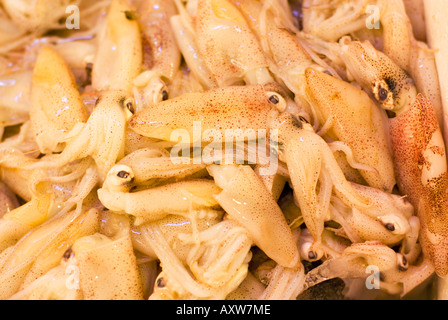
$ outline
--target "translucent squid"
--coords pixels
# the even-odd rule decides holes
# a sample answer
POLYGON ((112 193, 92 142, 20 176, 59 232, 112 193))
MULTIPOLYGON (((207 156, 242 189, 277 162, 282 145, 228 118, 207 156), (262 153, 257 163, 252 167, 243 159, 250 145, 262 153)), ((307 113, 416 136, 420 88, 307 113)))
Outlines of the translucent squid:
POLYGON ((143 230, 146 241, 154 251, 156 255, 160 260, 162 271, 157 278, 153 293, 148 299, 223 299, 231 292, 235 290, 248 274, 248 264, 252 255, 250 250, 252 243, 245 229, 230 219, 209 226, 206 230, 192 228, 194 232, 180 233, 180 238, 187 247, 187 256, 183 264, 182 255, 178 253, 182 247, 170 245, 169 241, 171 233, 164 232, 159 223, 152 223, 145 226, 143 230))
POLYGON ((34 66, 32 80, 30 104, 30 118, 34 135, 37 143, 41 152, 45 154, 60 150, 59 144, 65 142, 71 131, 76 125, 86 123, 88 116, 87 110, 84 105, 77 87, 75 79, 68 65, 65 61, 55 50, 50 47, 43 47, 40 52, 34 66))
POLYGON ((243 82, 247 84, 264 84, 272 81, 263 51, 257 38, 253 33, 244 17, 230 0, 201 0, 192 2, 185 7, 177 0, 180 16, 172 18, 173 29, 177 30, 176 35, 181 50, 188 64, 197 71, 199 77, 207 88, 220 87, 237 84, 243 82), (178 33, 181 29, 189 32, 184 39, 180 38, 187 32, 178 33), (193 44, 186 43, 188 39, 193 40, 193 44), (190 52, 192 46, 198 51, 190 52), (200 55, 199 59, 194 55, 200 55))
POLYGON ((320 132, 326 137, 346 144, 352 150, 354 161, 366 165, 374 170, 359 170, 367 184, 372 187, 391 192, 396 182, 393 161, 388 139, 385 117, 368 95, 363 91, 346 82, 312 68, 308 68, 305 73, 307 88, 312 105, 316 106, 315 110, 319 122, 325 124, 320 132), (327 133, 322 132, 327 129, 327 133))
POLYGON ((124 139, 127 121, 126 120, 129 113, 129 108, 133 106, 134 101, 125 91, 105 91, 100 97, 94 110, 85 124, 77 128, 76 132, 71 132, 72 137, 66 142, 66 146, 60 154, 49 154, 38 161, 26 167, 27 169, 46 168, 54 168, 63 166, 73 161, 90 156, 95 160, 103 180, 110 169, 124 154, 124 139))
MULTIPOLYGON (((287 164, 291 181, 304 218, 318 244, 319 242, 334 186, 339 195, 350 206, 354 205, 364 209, 370 205, 370 201, 359 195, 348 182, 338 165, 329 146, 304 119, 300 120, 287 113, 280 115, 280 110, 285 110, 286 101, 280 93, 273 91, 267 91, 260 85, 253 86, 239 86, 213 89, 201 94, 190 93, 158 104, 153 108, 144 110, 134 115, 130 121, 131 128, 144 136, 174 141, 180 136, 172 134, 178 130, 182 130, 188 138, 187 145, 199 143, 199 147, 211 141, 206 133, 214 130, 225 141, 226 130, 242 130, 239 139, 248 140, 243 130, 260 129, 270 132, 269 144, 278 142, 278 151, 281 161, 287 164), (195 120, 201 124, 200 132, 193 129, 195 120), (180 111, 187 116, 179 118, 176 113, 180 111)), ((237 209, 231 199, 238 196, 226 185, 231 184, 238 190, 249 184, 249 181, 257 181, 263 185, 255 185, 260 199, 265 199, 270 206, 267 212, 277 213, 279 225, 283 231, 278 234, 288 235, 283 215, 278 214, 279 207, 273 201, 272 195, 252 170, 242 168, 228 171, 228 178, 224 173, 220 173, 224 180, 215 180, 218 186, 228 191, 223 191, 224 199, 219 194, 214 197, 222 200, 221 205, 225 205, 225 210, 239 212, 245 208, 250 211, 250 205, 237 209), (231 182, 239 179, 243 179, 238 185, 231 182)), ((263 243, 263 248, 271 250, 272 246, 266 244, 260 230, 264 229, 264 221, 256 217, 267 215, 259 213, 252 218, 251 233, 257 243, 263 243)), ((282 264, 287 267, 294 266, 294 247, 291 238, 287 242, 290 254, 282 260, 282 264)), ((239 219, 237 214, 235 219, 241 223, 254 215, 247 213, 239 219)), ((255 204, 251 197, 237 201, 255 204)), ((247 190, 241 190, 240 196, 252 194, 247 190)), ((209 169, 216 168, 220 170, 221 164, 209 169)), ((273 162, 280 163, 279 159, 272 159, 273 162)), ((272 256, 277 254, 275 249, 272 256)), ((251 139, 257 139, 256 135, 251 139)))
MULTIPOLYGON (((416 39, 416 31, 406 9, 410 8, 409 1, 397 0, 386 1, 380 0, 353 0, 349 1, 333 0, 329 3, 319 0, 309 0, 304 3, 303 19, 304 23, 304 33, 300 36, 306 38, 315 37, 310 43, 325 42, 333 44, 345 36, 349 35, 360 41, 370 41, 373 46, 384 53, 400 67, 411 75, 419 92, 426 96, 431 102, 436 113, 439 124, 443 129, 442 107, 441 92, 434 54, 425 43, 416 39)), ((327 56, 334 62, 338 58, 327 56)))
POLYGON ((130 126, 132 130, 144 136, 165 140, 177 143, 177 142, 189 139, 183 143, 213 142, 215 133, 219 133, 221 137, 225 138, 225 130, 241 130, 242 134, 252 129, 256 135, 258 129, 268 129, 273 121, 278 115, 280 110, 286 109, 286 101, 276 91, 266 91, 262 85, 250 85, 248 86, 234 86, 213 89, 203 92, 196 92, 186 93, 178 97, 159 103, 152 107, 137 113, 130 119, 130 126), (185 116, 178 117, 179 112, 185 116), (194 126, 195 120, 198 126, 194 126))
POLYGON ((142 71, 143 54, 140 27, 135 15, 135 6, 123 0, 112 0, 110 7, 105 20, 98 35, 98 46, 93 64, 92 77, 92 88, 98 92, 110 90, 122 90, 131 93, 133 86, 133 81, 142 71))
POLYGON ((25 1, 19 1, 3 0, 1 2, 4 8, 17 26, 27 31, 38 32, 43 32, 52 28, 57 28, 61 25, 59 21, 62 18, 67 16, 66 8, 70 5, 79 5, 81 1, 77 0, 67 0, 59 1, 56 5, 55 3, 51 4, 44 0, 39 0, 32 3, 25 1))
POLYGON ((66 254, 69 258, 73 255, 76 260, 76 265, 78 272, 79 282, 75 283, 82 292, 83 299, 88 300, 143 300, 143 289, 137 264, 136 257, 133 251, 131 238, 129 217, 121 216, 109 212, 101 215, 103 223, 97 231, 87 234, 83 237, 77 238, 66 254))
POLYGON ((73 244, 76 239, 93 233, 98 230, 99 222, 99 217, 97 209, 85 210, 78 208, 69 212, 59 215, 40 224, 14 245, 2 252, 2 262, 0 266, 2 273, 0 277, 1 287, 0 295, 3 299, 7 299, 33 281, 59 264, 62 257, 67 249, 73 244))
POLYGON ((181 62, 181 54, 178 48, 170 22, 171 17, 177 14, 177 9, 173 0, 152 0, 148 1, 140 1, 136 6, 135 16, 138 21, 140 26, 143 44, 142 46, 143 52, 142 73, 133 81, 142 96, 142 107, 152 105, 158 102, 168 99, 169 95, 168 85, 170 85, 179 69, 181 62))
POLYGON ((116 212, 123 212, 137 217, 134 225, 139 225, 143 223, 160 219, 170 214, 181 213, 187 212, 191 209, 208 208, 213 208, 218 206, 217 201, 212 197, 221 190, 210 180, 202 179, 200 180, 187 180, 133 192, 129 192, 111 191, 104 187, 98 190, 98 197, 105 207, 116 212))
POLYGON ((283 114, 278 120, 279 157, 288 165, 289 178, 295 194, 295 198, 301 210, 304 221, 314 240, 312 251, 317 252, 321 243, 321 238, 328 212, 333 189, 340 199, 349 206, 366 209, 372 205, 371 200, 358 193, 348 181, 337 163, 329 146, 320 136, 315 133, 311 125, 303 118, 298 119, 289 114, 283 114))
POLYGON ((220 205, 228 214, 230 219, 234 220, 247 229, 255 244, 267 254, 271 258, 279 264, 288 268, 292 268, 297 267, 299 260, 298 250, 291 231, 287 223, 279 206, 250 166, 236 166, 214 165, 208 168, 215 181, 223 190, 214 196, 220 205))
POLYGON ((448 273, 447 257, 448 253, 447 237, 448 231, 446 222, 448 218, 447 205, 448 198, 447 193, 448 178, 446 152, 442 131, 439 125, 436 113, 431 103, 426 97, 419 93, 413 80, 408 74, 384 54, 376 50, 367 42, 355 42, 346 42, 342 47, 342 57, 349 70, 359 84, 376 99, 381 106, 393 114, 389 120, 389 128, 398 184, 401 193, 407 197, 417 211, 422 225, 421 239, 424 253, 430 257, 438 274, 442 277, 448 273))
MULTIPOLYGON (((367 241, 369 242, 356 243, 349 246, 344 250, 341 256, 333 259, 328 259, 319 266, 310 271, 306 276, 304 288, 305 290, 321 282, 338 277, 354 279, 362 279, 361 289, 377 294, 381 291, 371 289, 380 289, 392 296, 396 296, 403 297, 427 279, 434 270, 426 261, 421 261, 415 265, 411 266, 401 254, 396 252, 391 248, 378 241, 367 241)), ((359 299, 360 293, 353 297, 359 299)))

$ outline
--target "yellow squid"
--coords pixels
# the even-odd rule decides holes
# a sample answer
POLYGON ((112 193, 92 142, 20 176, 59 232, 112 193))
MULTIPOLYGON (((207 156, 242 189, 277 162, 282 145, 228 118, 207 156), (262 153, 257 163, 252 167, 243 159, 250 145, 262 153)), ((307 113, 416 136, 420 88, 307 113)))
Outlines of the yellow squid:
POLYGON ((421 239, 424 253, 430 257, 438 275, 445 276, 448 272, 448 228, 446 222, 448 218, 447 204, 448 200, 448 178, 446 152, 442 131, 439 125, 436 113, 430 101, 417 90, 415 83, 409 75, 384 54, 376 50, 367 42, 345 41, 341 48, 341 56, 351 73, 359 84, 376 99, 381 106, 393 114, 389 120, 389 128, 398 184, 401 193, 407 197, 417 211, 422 225, 421 239))
POLYGON ((381 14, 381 21, 383 28, 383 33, 384 45, 383 52, 390 58, 400 67, 409 73, 415 82, 418 91, 426 97, 431 103, 436 113, 437 119, 444 135, 446 137, 443 115, 443 110, 441 92, 434 51, 430 50, 429 46, 424 42, 417 40, 415 34, 415 29, 406 10, 406 1, 402 0, 395 0, 391 1, 381 1, 381 10, 385 12, 381 14))
POLYGON ((98 47, 93 64, 92 77, 92 86, 95 91, 122 90, 132 93, 132 82, 141 72, 143 55, 142 48, 141 34, 139 24, 135 16, 135 7, 124 0, 112 0, 106 19, 98 35, 98 47))
POLYGON ((135 132, 148 137, 171 141, 177 143, 182 136, 178 129, 185 130, 189 143, 200 142, 213 142, 213 136, 211 131, 215 130, 224 138, 226 129, 241 130, 243 133, 251 129, 256 133, 258 129, 268 129, 271 123, 279 114, 278 110, 286 108, 286 103, 279 93, 271 91, 266 91, 262 85, 251 85, 249 86, 233 86, 222 88, 218 88, 204 92, 198 92, 186 93, 178 97, 161 102, 152 107, 137 113, 130 119, 130 126, 135 132), (194 125, 194 121, 198 122, 197 131, 194 125), (178 117, 179 112, 184 116, 178 117))
POLYGON ((43 47, 40 52, 34 67, 32 79, 30 109, 30 118, 34 135, 37 143, 41 152, 45 154, 58 150, 58 144, 65 142, 68 138, 71 131, 78 123, 85 123, 88 117, 88 113, 81 99, 73 74, 65 61, 55 50, 50 47, 43 47))
MULTIPOLYGON (((283 1, 269 1, 263 2, 251 0, 232 1, 241 10, 252 29, 259 39, 265 53, 269 57, 270 69, 278 81, 285 83, 286 87, 294 94, 294 99, 297 105, 293 113, 298 112, 313 123, 314 128, 329 141, 339 141, 333 145, 342 144, 350 146, 355 161, 371 169, 359 171, 369 185, 385 190, 391 191, 395 183, 394 170, 385 130, 384 113, 377 110, 374 104, 365 93, 342 80, 323 73, 332 71, 330 67, 324 64, 304 46, 297 35, 297 31, 288 8, 283 1), (353 120, 359 123, 358 129, 353 131, 353 120), (362 117, 354 116, 361 113, 362 117)), ((354 167, 359 168, 351 162, 344 171, 353 171, 354 167)), ((343 164, 348 162, 342 157, 338 162, 343 164)), ((355 170, 354 175, 360 175, 355 170)))
POLYGON ((308 106, 308 102, 305 96, 306 87, 305 74, 306 68, 310 67, 321 68, 313 60, 302 44, 298 42, 294 34, 295 28, 290 14, 282 1, 275 0, 263 2, 252 0, 231 0, 237 8, 238 8, 257 37, 266 56, 269 64, 269 69, 277 80, 284 83, 289 90, 295 95, 294 99, 297 103, 299 107, 305 109, 309 114, 302 114, 307 117, 313 114, 308 106))
POLYGON ((382 113, 375 104, 365 92, 344 81, 335 78, 312 68, 308 68, 305 73, 308 93, 313 104, 317 106, 316 114, 320 120, 331 131, 326 136, 334 136, 333 140, 339 140, 349 146, 353 153, 354 160, 373 169, 374 170, 359 170, 369 186, 391 192, 396 183, 392 157, 387 135, 386 122, 382 113))
MULTIPOLYGON (((305 220, 312 232, 317 249, 319 243, 334 186, 337 194, 347 205, 365 209, 370 206, 371 201, 358 194, 348 182, 338 165, 329 146, 303 118, 299 119, 288 113, 281 114, 280 110, 285 110, 286 101, 280 93, 273 91, 267 91, 261 84, 251 86, 240 86, 212 89, 201 94, 189 93, 163 102, 135 114, 130 121, 131 128, 144 136, 177 142, 179 137, 175 130, 182 130, 188 138, 187 144, 197 144, 201 147, 212 141, 207 133, 213 130, 221 136, 221 141, 225 141, 226 130, 242 130, 239 139, 248 139, 243 130, 261 130, 269 131, 271 147, 278 143, 278 152, 281 160, 287 164, 290 178, 305 220), (200 131, 195 131, 194 122, 201 122, 200 131), (181 110, 185 116, 180 118, 175 115, 181 110)), ((230 202, 226 199, 226 211, 231 210, 230 202)), ((257 187, 261 196, 267 189, 257 187)), ((222 188, 230 182, 217 182, 222 188)), ((262 228, 263 224, 257 223, 255 230, 262 228)), ((242 175, 234 173, 229 176, 239 176, 244 180, 242 175)), ((250 180, 246 173, 246 184, 250 180)), ((272 199, 268 192, 265 196, 272 199)), ((247 199, 243 202, 254 203, 247 199)), ((291 263, 285 265, 291 268, 291 263)))
MULTIPOLYGON (((139 24, 130 13, 135 12, 134 7, 121 0, 114 0, 111 5, 102 30, 99 36, 102 40, 99 44, 92 71, 92 87, 98 97, 95 107, 83 124, 74 112, 84 106, 72 78, 65 76, 66 87, 60 88, 58 93, 61 97, 53 97, 49 86, 37 87, 33 94, 35 103, 32 108, 40 108, 49 113, 50 119, 54 118, 59 130, 64 129, 71 124, 73 128, 66 134, 61 142, 65 142, 65 146, 62 151, 57 149, 52 145, 50 150, 61 152, 57 154, 50 154, 33 164, 26 169, 61 167, 73 161, 89 157, 93 157, 103 180, 114 163, 124 156, 125 140, 128 119, 135 110, 135 102, 132 95, 132 81, 140 72, 142 61, 142 54, 139 24), (48 97, 54 99, 53 105, 43 104, 48 97), (67 120, 63 117, 67 113, 67 120)), ((46 81, 44 69, 39 62, 36 66, 35 78, 41 82, 48 81, 50 85, 56 83, 64 73, 51 72, 51 76, 46 81)), ((40 130, 49 133, 48 128, 40 117, 34 121, 36 125, 35 134, 40 134, 40 130)), ((48 56, 52 51, 45 49, 42 58, 47 66, 50 62, 48 56)), ((43 112, 38 109, 35 113, 39 116, 43 112)), ((53 133, 52 142, 57 135, 53 133)))
POLYGON ((187 4, 187 9, 177 1, 180 17, 173 17, 172 22, 177 30, 185 29, 190 33, 186 36, 195 43, 184 43, 184 40, 179 37, 185 35, 183 31, 181 35, 176 33, 180 48, 188 64, 196 69, 205 86, 209 88, 227 86, 243 82, 250 84, 271 82, 272 78, 268 69, 268 65, 259 42, 241 13, 229 0, 199 0, 191 5, 187 4), (196 52, 189 52, 193 46, 196 52), (194 57, 200 54, 200 59, 194 57), (190 14, 186 9, 192 10, 190 14))
POLYGON ((134 85, 141 90, 143 107, 168 99, 169 95, 169 91, 168 87, 173 80, 181 64, 181 54, 176 42, 175 36, 170 23, 171 17, 177 14, 177 9, 173 0, 152 0, 148 1, 141 1, 136 4, 136 11, 133 13, 138 21, 141 29, 143 53, 143 59, 142 72, 134 81, 134 85))
POLYGON ((379 290, 372 290, 373 288, 380 289, 392 296, 397 296, 402 297, 413 290, 433 273, 433 269, 428 264, 426 260, 420 262, 416 265, 411 265, 405 260, 401 254, 396 252, 391 248, 378 241, 369 241, 362 243, 356 243, 346 247, 340 256, 326 261, 322 264, 309 272, 305 278, 304 285, 305 289, 313 286, 319 283, 336 277, 356 279, 362 279, 363 283, 361 285, 371 294, 375 295, 379 293, 379 290))

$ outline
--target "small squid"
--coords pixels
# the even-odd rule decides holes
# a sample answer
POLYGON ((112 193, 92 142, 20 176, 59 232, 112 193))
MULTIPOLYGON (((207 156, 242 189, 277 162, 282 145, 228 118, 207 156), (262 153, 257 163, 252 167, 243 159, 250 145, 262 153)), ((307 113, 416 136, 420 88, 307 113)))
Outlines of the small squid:
POLYGON ((413 26, 405 6, 410 1, 398 0, 350 0, 346 1, 336 0, 327 1, 315 0, 307 0, 304 4, 304 33, 319 38, 318 43, 323 40, 333 44, 347 35, 352 35, 361 41, 366 40, 370 41, 375 48, 382 51, 401 68, 408 72, 414 80, 418 90, 429 99, 435 109, 439 125, 443 127, 441 90, 439 82, 434 53, 429 48, 427 44, 416 39, 413 26))
POLYGON ((66 143, 66 146, 60 154, 49 154, 27 167, 27 169, 44 168, 53 168, 63 166, 75 160, 84 158, 90 156, 95 160, 102 179, 104 179, 111 168, 116 162, 124 156, 124 136, 127 120, 127 116, 134 103, 133 98, 123 91, 105 91, 100 97, 95 108, 85 124, 78 128, 75 132, 71 132, 72 136, 66 143))
MULTIPOLYGON (((182 4, 178 5, 180 13, 180 21, 187 25, 191 38, 195 39, 195 45, 197 52, 193 53, 201 55, 201 60, 190 58, 192 53, 187 51, 191 47, 184 45, 179 45, 185 57, 189 61, 203 64, 204 74, 209 79, 205 79, 207 87, 221 87, 244 82, 248 84, 260 83, 262 84, 273 81, 268 69, 268 64, 263 53, 260 43, 250 28, 244 17, 237 8, 228 0, 198 0, 193 13, 189 14, 182 4)), ((174 22, 179 28, 183 25, 175 18, 174 22)))
POLYGON ((391 192, 396 183, 393 161, 388 140, 385 117, 375 104, 365 92, 344 81, 335 78, 309 67, 306 71, 307 88, 312 103, 317 106, 316 111, 320 123, 324 123, 334 140, 341 141, 350 147, 353 153, 354 160, 375 170, 360 170, 361 174, 368 184, 372 187, 391 192))
POLYGON ((414 266, 410 266, 406 260, 401 254, 396 252, 391 248, 378 241, 367 241, 367 242, 352 244, 344 250, 341 256, 334 259, 327 260, 306 274, 305 283, 305 290, 317 284, 337 277, 354 279, 358 278, 363 279, 367 288, 373 289, 374 288, 393 296, 397 295, 402 297, 404 296, 426 280, 433 272, 433 268, 429 267, 427 262, 423 261, 414 266))
MULTIPOLYGON (((319 243, 334 186, 337 193, 349 206, 354 205, 364 209, 370 205, 369 201, 357 193, 348 182, 338 165, 331 150, 326 141, 316 134, 310 124, 298 120, 293 116, 287 113, 280 115, 280 110, 285 111, 286 100, 279 92, 267 91, 260 85, 240 86, 213 89, 200 94, 190 93, 159 103, 153 108, 144 110, 134 115, 130 121, 131 128, 145 136, 176 142, 178 135, 172 135, 177 130, 182 129, 188 138, 187 144, 209 142, 207 132, 215 130, 225 142, 227 130, 261 130, 269 131, 270 143, 275 144, 278 140, 281 159, 287 164, 290 178, 307 225, 309 224, 316 242, 319 243), (198 122, 202 125, 199 131, 194 130, 194 122, 198 122), (181 110, 185 116, 180 118, 176 114, 181 110)), ((271 206, 268 211, 274 213, 273 196, 254 172, 247 173, 232 174, 217 184, 226 190, 226 197, 221 199, 226 211, 237 212, 244 209, 248 211, 250 206, 243 206, 239 209, 232 205, 231 196, 236 197, 226 185, 234 185, 237 190, 255 179, 262 186, 254 184, 260 198, 265 199, 271 206), (242 181, 239 185, 232 181, 242 181)), ((257 218, 263 214, 252 212, 256 216, 251 220, 259 222, 252 224, 257 241, 266 244, 258 231, 264 228, 265 221, 257 218)), ((250 192, 243 190, 239 196, 248 196, 238 202, 256 203, 254 199, 249 198, 250 192)), ((288 255, 289 259, 282 259, 284 266, 291 267, 294 255, 288 255)), ((241 139, 248 138, 243 133, 241 139)), ((266 250, 272 247, 263 245, 266 250)), ((283 234, 288 234, 284 227, 283 234)), ((210 168, 222 168, 219 166, 210 168)), ((248 213, 247 217, 253 216, 248 213)))
POLYGON ((280 208, 262 182, 255 173, 249 166, 240 166, 212 165, 208 169, 215 181, 223 190, 214 196, 220 205, 228 214, 230 219, 234 220, 247 229, 254 243, 270 257, 279 264, 288 268, 293 268, 297 266, 299 262, 299 254, 292 233, 280 208))
POLYGON ((286 103, 279 93, 272 91, 268 91, 261 85, 249 85, 247 86, 233 86, 213 89, 203 92, 196 92, 186 93, 178 97, 164 101, 135 114, 130 120, 130 128, 141 135, 153 138, 176 142, 186 134, 185 143, 191 143, 212 141, 216 132, 224 139, 226 130, 240 130, 244 133, 249 130, 268 129, 281 110, 286 109, 286 103), (179 114, 184 115, 179 118, 179 114))
POLYGON ((136 6, 137 10, 135 14, 138 20, 141 30, 143 45, 143 58, 142 73, 134 80, 134 84, 142 91, 144 106, 148 106, 169 98, 168 86, 172 81, 181 64, 181 55, 170 22, 171 17, 177 14, 177 9, 173 0, 147 0, 139 2, 136 6))
POLYGON ((59 214, 41 224, 34 228, 9 249, 2 258, 0 282, 1 283, 0 296, 3 299, 7 299, 23 287, 27 281, 31 282, 41 275, 44 274, 58 264, 64 253, 76 240, 76 239, 95 232, 98 228, 99 224, 99 214, 97 209, 83 210, 80 208, 72 211, 59 214))
POLYGON ((303 219, 314 240, 313 249, 316 253, 321 243, 321 238, 324 227, 324 223, 328 218, 328 212, 332 193, 335 192, 340 199, 350 207, 368 209, 373 202, 356 191, 348 181, 335 159, 333 153, 325 140, 315 133, 311 125, 303 118, 298 119, 289 114, 285 114, 278 118, 278 130, 279 158, 287 164, 290 179, 296 199, 302 212, 303 219))
POLYGON ((381 9, 383 12, 381 15, 381 23, 383 27, 383 40, 384 38, 383 52, 401 68, 408 72, 414 80, 418 91, 424 95, 431 103, 435 111, 439 124, 443 129, 443 112, 440 83, 436 65, 434 52, 431 51, 426 43, 417 40, 414 34, 414 28, 406 10, 406 1, 402 0, 381 1, 381 9))
MULTIPOLYGON (((187 212, 191 209, 210 208, 214 208, 218 207, 218 203, 213 196, 221 191, 212 180, 202 179, 182 181, 133 192, 112 191, 107 188, 108 184, 106 178, 106 185, 102 188, 98 190, 98 198, 106 208, 116 212, 129 214, 136 217, 135 225, 139 225, 146 222, 158 220, 170 214, 179 214, 187 212)), ((117 176, 122 176, 124 171, 120 171, 117 176)), ((123 180, 131 178, 128 176, 123 176, 123 180)))
POLYGON ((306 89, 305 70, 309 67, 321 68, 313 61, 312 57, 309 53, 298 40, 294 33, 296 30, 291 17, 287 8, 285 8, 284 1, 278 0, 272 0, 263 2, 254 0, 234 0, 232 1, 245 17, 251 28, 259 40, 263 49, 264 54, 268 57, 269 69, 272 73, 274 77, 285 84, 291 92, 295 94, 295 100, 299 106, 305 108, 306 111, 311 114, 305 94, 306 89))
MULTIPOLYGON (((373 205, 366 209, 350 208, 344 205, 341 200, 333 196, 330 211, 332 216, 331 218, 342 226, 343 232, 341 235, 350 239, 352 243, 356 243, 376 240, 393 247, 407 238, 411 238, 414 231, 412 227, 413 220, 418 218, 414 216, 414 209, 407 199, 401 196, 382 191, 377 189, 352 183, 352 187, 360 194, 371 201, 373 205)), ((406 246, 410 251, 414 249, 416 244, 406 240, 406 246)))
POLYGON ((135 7, 124 0, 112 0, 107 17, 98 36, 98 47, 93 64, 92 77, 92 86, 95 91, 118 90, 123 90, 132 93, 133 81, 141 72, 143 57, 141 34, 138 22, 135 16, 135 7))
POLYGON ((171 156, 170 152, 165 149, 145 147, 130 153, 120 160, 109 172, 106 179, 105 184, 109 190, 126 191, 137 185, 142 186, 149 186, 156 185, 162 181, 177 181, 193 177, 200 178, 206 176, 204 175, 206 165, 203 163, 184 163, 182 158, 176 158, 171 156))
POLYGON ((71 131, 77 124, 86 122, 89 115, 84 105, 77 87, 74 76, 65 60, 53 49, 47 46, 42 48, 39 54, 33 71, 30 102, 30 118, 33 132, 37 143, 41 152, 45 154, 58 151, 58 144, 63 143, 69 136, 71 131))
POLYGON ((422 225, 421 240, 424 253, 430 256, 438 275, 445 276, 448 272, 448 229, 446 221, 448 220, 448 176, 445 144, 436 114, 431 102, 418 91, 414 81, 407 73, 384 54, 376 50, 367 42, 345 42, 341 49, 341 55, 349 70, 359 84, 376 99, 383 108, 393 114, 389 120, 389 128, 398 184, 401 193, 407 197, 417 211, 422 225))

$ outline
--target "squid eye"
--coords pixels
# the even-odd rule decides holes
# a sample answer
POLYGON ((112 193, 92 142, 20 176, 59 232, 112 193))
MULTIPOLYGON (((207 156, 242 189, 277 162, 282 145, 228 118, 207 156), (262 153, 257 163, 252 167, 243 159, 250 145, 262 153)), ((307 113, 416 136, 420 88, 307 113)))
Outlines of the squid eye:
POLYGON ((130 101, 126 103, 126 107, 133 115, 135 112, 135 108, 133 102, 130 101))
POLYGON ((123 108, 125 108, 130 111, 132 115, 133 114, 135 113, 135 102, 133 98, 131 98, 121 99, 120 103, 123 108))
POLYGON ((130 21, 134 21, 138 19, 138 17, 137 12, 133 11, 124 11, 124 12, 126 19, 130 21))
POLYGON ((378 97, 381 102, 383 102, 387 100, 389 95, 389 91, 385 88, 380 88, 378 92, 378 97))
POLYGON ((303 127, 303 122, 301 118, 303 117, 301 117, 297 118, 296 116, 292 115, 292 122, 294 126, 300 129, 304 128, 303 127))
POLYGON ((280 101, 279 97, 276 95, 272 95, 269 97, 269 101, 274 104, 278 104, 280 101))
POLYGON ((387 230, 392 232, 395 231, 395 225, 392 223, 387 223, 384 225, 387 230))
POLYGON ((169 96, 167 90, 163 90, 162 93, 162 101, 164 101, 168 100, 169 96))
POLYGON ((118 177, 122 179, 127 179, 130 175, 130 173, 126 171, 122 170, 123 171, 119 171, 117 174, 117 178, 118 177))
POLYGON ((162 288, 164 288, 166 285, 165 281, 163 277, 159 277, 161 278, 157 279, 157 287, 162 288))
POLYGON ((405 256, 401 254, 397 254, 398 265, 398 269, 401 271, 407 271, 409 266, 408 262, 405 256))
POLYGON ((299 120, 302 122, 309 124, 311 123, 307 120, 307 119, 302 116, 299 116, 299 120))
POLYGON ((107 188, 112 191, 118 191, 123 192, 128 190, 129 185, 133 182, 134 178, 134 174, 132 169, 125 165, 115 165, 109 172, 104 183, 107 188))
POLYGON ((281 112, 283 112, 286 108, 286 102, 284 98, 279 94, 275 92, 268 92, 267 95, 267 97, 270 103, 276 106, 277 110, 281 112))
POLYGON ((63 255, 63 257, 64 261, 68 261, 72 255, 73 253, 73 251, 71 247, 65 251, 63 255))

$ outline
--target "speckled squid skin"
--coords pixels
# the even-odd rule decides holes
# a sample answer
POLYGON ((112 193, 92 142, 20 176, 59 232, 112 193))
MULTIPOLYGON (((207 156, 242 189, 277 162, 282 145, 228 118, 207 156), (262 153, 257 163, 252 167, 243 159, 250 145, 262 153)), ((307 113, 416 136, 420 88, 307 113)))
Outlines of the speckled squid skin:
POLYGON ((130 92, 132 89, 132 81, 137 77, 141 70, 143 58, 142 47, 141 34, 138 22, 135 18, 135 7, 124 0, 112 0, 103 29, 99 33, 99 43, 92 72, 92 86, 95 91, 118 90, 124 90, 130 92))
POLYGON ((390 120, 390 134, 394 147, 395 163, 399 188, 417 210, 422 225, 421 240, 424 252, 430 257, 439 276, 448 275, 448 174, 446 168, 446 153, 440 129, 438 125, 436 116, 428 100, 419 95, 414 105, 406 112, 390 120))
POLYGON ((310 124, 300 120, 296 120, 290 115, 279 116, 279 145, 282 150, 279 154, 279 158, 287 163, 291 184, 306 225, 314 239, 313 250, 319 249, 321 242, 321 238, 332 191, 345 203, 349 206, 364 209, 371 206, 371 201, 358 193, 346 179, 344 174, 335 159, 333 153, 324 139, 314 132, 310 124))
POLYGON ((88 113, 82 101, 78 91, 75 79, 70 69, 65 61, 55 50, 50 47, 43 47, 38 56, 33 71, 31 92, 30 115, 32 130, 39 148, 42 153, 48 153, 54 151, 59 143, 63 141, 67 135, 77 123, 83 123, 87 121, 88 113))
POLYGON ((161 102, 150 108, 145 109, 135 114, 130 120, 131 129, 144 136, 176 142, 178 137, 171 134, 177 129, 183 129, 187 131, 192 143, 194 139, 194 122, 199 122, 201 129, 201 138, 205 140, 204 131, 211 129, 217 130, 224 139, 226 129, 243 130, 251 129, 255 131, 259 129, 269 129, 273 120, 277 117, 278 113, 276 106, 268 99, 268 93, 262 85, 254 85, 250 86, 234 86, 215 89, 204 92, 198 92, 186 93, 181 96, 161 102))
POLYGON ((298 249, 291 231, 279 206, 250 166, 238 166, 231 178, 225 183, 220 183, 216 176, 220 174, 220 167, 215 168, 213 174, 218 185, 223 188, 219 194, 213 195, 224 210, 229 214, 229 218, 235 221, 246 228, 255 244, 261 248, 268 256, 279 264, 285 267, 292 268, 297 267, 299 260, 299 256, 298 249))
POLYGON ((311 66, 316 66, 311 57, 301 44, 297 40, 295 34, 289 29, 288 20, 288 16, 284 17, 284 12, 272 4, 268 5, 262 1, 252 0, 231 0, 234 5, 241 11, 250 27, 257 36, 261 44, 265 54, 272 65, 271 70, 277 78, 282 79, 287 87, 295 94, 295 99, 302 107, 307 108, 307 102, 305 98, 305 89, 306 85, 305 76, 305 69, 311 66), (270 8, 265 10, 265 6, 270 8))
POLYGON ((373 171, 361 170, 361 174, 370 186, 386 191, 391 192, 396 183, 392 156, 387 137, 386 123, 382 114, 374 103, 365 92, 343 81, 321 72, 313 68, 308 68, 305 73, 307 82, 307 88, 320 122, 324 124, 328 121, 332 121, 331 133, 336 135, 336 139, 346 143, 352 150, 356 162, 367 165, 377 170, 373 171))
POLYGON ((402 69, 383 53, 375 50, 369 43, 347 42, 342 49, 342 57, 350 72, 366 91, 370 92, 383 108, 391 111, 394 115, 389 121, 389 133, 392 145, 397 183, 401 193, 407 197, 416 210, 421 223, 421 239, 423 252, 431 258, 438 276, 446 276, 448 271, 448 174, 445 144, 435 110, 430 100, 418 92, 413 79, 402 69))
POLYGON ((248 72, 261 68, 265 68, 268 66, 262 49, 257 39, 249 27, 244 17, 234 5, 229 0, 198 0, 196 23, 196 36, 199 50, 207 67, 219 87, 230 85, 240 82, 248 72))
POLYGON ((138 12, 138 19, 140 26, 142 36, 143 54, 143 69, 155 70, 169 80, 172 80, 180 65, 181 61, 181 55, 177 45, 170 23, 170 18, 178 13, 173 0, 147 0, 139 2, 136 6, 138 12))
MULTIPOLYGON (((382 7, 381 22, 383 29, 384 47, 383 52, 401 68, 410 73, 415 82, 419 92, 425 95, 426 98, 430 100, 435 110, 440 126, 443 127, 443 110, 439 80, 434 54, 425 42, 419 41, 416 38, 419 34, 421 38, 422 32, 417 24, 412 24, 411 17, 408 16, 407 9, 422 11, 416 8, 423 6, 422 1, 387 0, 382 2, 382 7)), ((425 25, 424 21, 420 21, 420 25, 425 25)), ((416 18, 422 18, 421 16, 416 18)))

